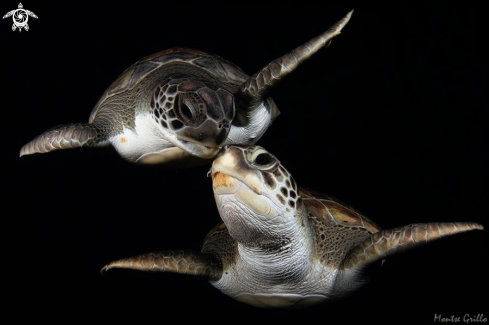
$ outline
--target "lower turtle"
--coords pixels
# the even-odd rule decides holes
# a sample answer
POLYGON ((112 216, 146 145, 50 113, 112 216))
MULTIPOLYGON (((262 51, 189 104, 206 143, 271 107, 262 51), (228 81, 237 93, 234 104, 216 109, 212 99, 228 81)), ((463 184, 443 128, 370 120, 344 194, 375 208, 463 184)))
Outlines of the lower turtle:
POLYGON ((449 222, 417 223, 389 229, 383 229, 356 210, 334 198, 312 190, 298 187, 292 176, 271 153, 259 146, 225 146, 214 161, 211 170, 214 194, 222 222, 213 228, 205 238, 201 252, 190 250, 168 250, 146 254, 114 261, 102 268, 101 274, 111 269, 120 268, 159 272, 171 272, 201 276, 208 279, 212 285, 234 299, 257 307, 268 308, 305 307, 348 295, 368 281, 368 268, 380 266, 385 258, 445 237, 477 229, 482 230, 482 224, 470 222, 449 222))

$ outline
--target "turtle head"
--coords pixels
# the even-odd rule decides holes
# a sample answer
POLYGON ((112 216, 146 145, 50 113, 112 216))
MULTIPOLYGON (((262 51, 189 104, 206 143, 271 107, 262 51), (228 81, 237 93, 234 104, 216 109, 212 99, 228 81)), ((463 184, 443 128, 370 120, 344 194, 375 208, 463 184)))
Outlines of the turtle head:
POLYGON ((239 242, 244 243, 256 242, 263 238, 271 236, 277 238, 282 230, 291 228, 299 209, 303 208, 296 184, 291 175, 281 165, 276 157, 260 146, 224 146, 215 159, 211 169, 214 193, 221 217, 226 225, 231 236, 239 242))
POLYGON ((157 86, 154 90, 150 105, 154 119, 159 124, 166 139, 184 151, 201 158, 213 158, 227 139, 234 116, 234 96, 226 90, 202 82, 184 78, 185 79, 173 79, 157 86))

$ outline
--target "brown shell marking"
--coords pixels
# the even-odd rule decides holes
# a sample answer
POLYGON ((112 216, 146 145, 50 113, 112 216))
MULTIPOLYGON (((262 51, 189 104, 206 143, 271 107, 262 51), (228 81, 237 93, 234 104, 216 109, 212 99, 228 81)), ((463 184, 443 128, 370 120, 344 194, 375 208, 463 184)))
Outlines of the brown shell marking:
POLYGON ((172 48, 148 56, 142 59, 131 66, 122 73, 117 80, 113 82, 106 92, 106 97, 111 96, 114 94, 119 93, 127 89, 132 89, 138 81, 139 81, 150 72, 166 63, 177 61, 189 62, 199 57, 211 57, 213 56, 204 52, 191 49, 179 48, 172 48))
POLYGON ((382 230, 382 228, 372 221, 349 206, 343 203, 339 200, 316 191, 303 188, 300 188, 300 193, 307 211, 311 213, 328 226, 340 225, 350 227, 357 227, 365 229, 372 234, 382 230))
POLYGON ((91 113, 89 123, 92 123, 98 111, 99 106, 109 97, 134 88, 142 79, 150 73, 166 64, 173 62, 182 62, 203 69, 212 75, 216 75, 216 80, 220 80, 228 85, 229 90, 234 93, 243 82, 248 78, 247 74, 234 64, 216 55, 188 48, 175 47, 148 56, 133 64, 127 69, 117 78, 100 98, 91 113))

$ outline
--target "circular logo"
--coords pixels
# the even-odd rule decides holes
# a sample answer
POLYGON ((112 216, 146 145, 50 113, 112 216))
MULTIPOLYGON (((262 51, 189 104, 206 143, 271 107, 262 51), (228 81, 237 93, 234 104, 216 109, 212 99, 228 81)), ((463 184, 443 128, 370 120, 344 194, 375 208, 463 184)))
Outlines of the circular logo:
POLYGON ((22 28, 26 25, 28 20, 28 16, 27 12, 23 9, 16 9, 13 15, 13 19, 14 23, 18 28, 22 28))
POLYGON ((19 3, 18 8, 10 11, 2 17, 4 18, 2 19, 12 16, 13 22, 12 29, 14 32, 17 28, 20 32, 24 28, 27 32, 29 29, 29 27, 27 23, 28 21, 29 16, 37 19, 38 17, 31 11, 23 9, 23 7, 22 3, 19 3))

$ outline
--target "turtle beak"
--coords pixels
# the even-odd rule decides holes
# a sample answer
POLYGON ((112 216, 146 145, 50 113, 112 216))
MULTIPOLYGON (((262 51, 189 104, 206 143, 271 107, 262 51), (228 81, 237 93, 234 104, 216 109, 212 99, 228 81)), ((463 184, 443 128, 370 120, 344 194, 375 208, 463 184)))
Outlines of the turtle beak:
POLYGON ((216 155, 226 139, 229 132, 229 128, 223 128, 222 124, 211 120, 207 120, 198 128, 185 128, 179 132, 175 132, 176 137, 169 137, 169 141, 181 149, 190 153, 195 156, 206 159, 212 158, 216 155))
POLYGON ((239 160, 239 153, 236 148, 228 145, 225 145, 219 152, 216 156, 213 162, 210 172, 214 182, 214 176, 218 173, 233 174, 233 170, 234 170, 237 164, 237 160, 239 160))
POLYGON ((245 146, 233 146, 225 145, 217 155, 212 165, 211 172, 214 185, 218 185, 223 178, 218 174, 223 174, 238 180, 243 183, 251 190, 256 193, 260 193, 260 189, 262 188, 262 181, 255 169, 248 165, 245 152, 246 148, 245 146))
MULTIPOLYGON (((219 209, 222 204, 222 197, 230 195, 253 211, 255 215, 265 216, 268 220, 277 217, 277 211, 268 199, 261 194, 262 186, 263 181, 252 167, 246 163, 246 148, 233 146, 225 146, 214 161, 211 171, 212 175, 214 196, 219 209)), ((222 221, 229 222, 230 218, 235 218, 236 214, 223 213, 220 209, 222 221)), ((237 218, 248 218, 246 213, 237 218)))

